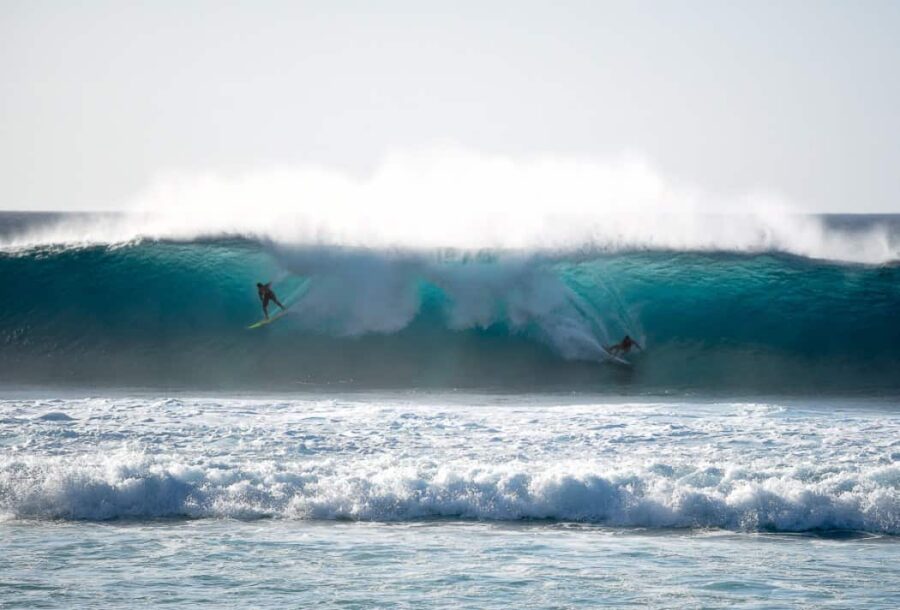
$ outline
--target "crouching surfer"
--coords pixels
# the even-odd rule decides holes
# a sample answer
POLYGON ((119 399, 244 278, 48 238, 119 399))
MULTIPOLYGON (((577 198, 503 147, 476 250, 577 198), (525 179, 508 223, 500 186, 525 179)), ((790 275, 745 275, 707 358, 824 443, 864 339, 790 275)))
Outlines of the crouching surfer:
POLYGON ((635 347, 643 351, 642 347, 627 334, 619 343, 605 347, 608 353, 613 356, 621 356, 630 352, 631 348, 635 347))
POLYGON ((257 283, 258 295, 261 301, 264 314, 266 319, 269 320, 268 307, 270 300, 277 305, 283 310, 286 309, 278 299, 271 287, 271 282, 265 284, 261 283, 257 283))

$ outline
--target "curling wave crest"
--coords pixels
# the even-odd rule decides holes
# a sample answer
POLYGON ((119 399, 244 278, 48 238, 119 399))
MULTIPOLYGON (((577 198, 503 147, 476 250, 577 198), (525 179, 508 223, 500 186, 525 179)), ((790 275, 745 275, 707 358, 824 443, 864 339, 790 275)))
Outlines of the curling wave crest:
POLYGON ((442 149, 415 153, 394 153, 363 177, 336 169, 314 166, 254 170, 237 174, 167 175, 157 177, 150 186, 121 208, 125 214, 70 217, 4 237, 0 246, 8 251, 56 245, 69 246, 120 244, 143 240, 189 240, 237 236, 295 246, 330 246, 379 249, 432 250, 604 251, 634 250, 780 252, 818 259, 874 264, 900 260, 900 240, 891 228, 877 223, 862 230, 843 231, 771 194, 727 195, 712 193, 664 178, 646 161, 634 155, 612 160, 558 156, 519 158, 486 155, 458 149, 442 149))

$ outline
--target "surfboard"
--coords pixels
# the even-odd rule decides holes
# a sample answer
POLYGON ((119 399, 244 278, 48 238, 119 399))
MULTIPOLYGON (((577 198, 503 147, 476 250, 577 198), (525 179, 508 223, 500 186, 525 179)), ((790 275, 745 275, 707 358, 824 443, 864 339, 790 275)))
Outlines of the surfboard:
POLYGON ((286 314, 288 310, 285 309, 267 319, 263 319, 247 327, 247 329, 254 329, 262 327, 271 323, 279 319, 286 314))
POLYGON ((631 362, 630 362, 622 357, 609 352, 605 350, 606 352, 606 358, 610 361, 624 365, 631 366, 631 362))

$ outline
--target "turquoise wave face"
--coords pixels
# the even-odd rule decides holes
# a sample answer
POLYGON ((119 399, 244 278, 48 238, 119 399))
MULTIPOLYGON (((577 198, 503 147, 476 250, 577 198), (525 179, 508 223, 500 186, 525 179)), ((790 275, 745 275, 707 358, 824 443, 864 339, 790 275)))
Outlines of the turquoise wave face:
POLYGON ((400 252, 315 248, 287 248, 247 241, 211 241, 190 243, 144 243, 122 247, 32 251, 0 255, 0 380, 4 383, 94 383, 116 385, 295 388, 303 384, 347 384, 365 387, 565 388, 614 391, 883 392, 900 390, 900 268, 833 264, 779 255, 747 255, 654 252, 557 256, 400 252), (262 316, 254 283, 269 280, 290 310, 284 318, 262 330, 245 329, 262 316), (629 333, 647 349, 629 356, 631 367, 610 361, 605 347, 629 333))

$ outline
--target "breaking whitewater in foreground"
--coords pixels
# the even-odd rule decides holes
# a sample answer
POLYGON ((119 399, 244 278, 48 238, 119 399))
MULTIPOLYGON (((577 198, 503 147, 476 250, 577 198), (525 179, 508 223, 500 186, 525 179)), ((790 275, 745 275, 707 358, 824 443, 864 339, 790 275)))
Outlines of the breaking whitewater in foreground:
POLYGON ((144 603, 148 595, 169 597, 180 605, 221 607, 224 591, 232 603, 269 607, 300 605, 367 607, 373 599, 386 606, 506 608, 596 605, 598 596, 611 606, 728 608, 757 605, 761 598, 773 606, 893 608, 900 602, 895 570, 900 518, 900 420, 895 402, 843 399, 741 403, 683 400, 629 402, 607 398, 423 393, 374 393, 313 397, 155 399, 149 396, 42 399, 29 392, 0 402, 0 530, 0 568, 12 584, 0 587, 0 602, 9 607, 42 603, 104 607, 144 603))
POLYGON ((868 405, 852 410, 821 404, 812 409, 797 405, 586 402, 571 399, 373 395, 324 400, 203 399, 152 401, 134 399, 24 400, 4 401, 0 432, 8 443, 29 448, 0 458, 0 510, 12 519, 279 518, 403 522, 435 518, 500 521, 549 520, 650 528, 722 528, 740 531, 862 531, 877 534, 900 534, 899 456, 900 419, 868 405))

